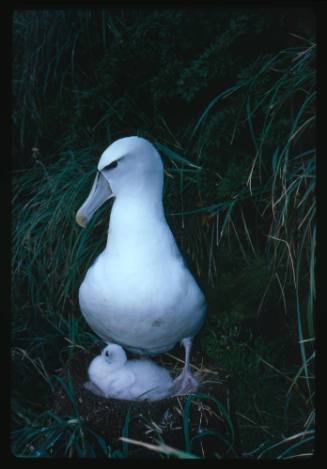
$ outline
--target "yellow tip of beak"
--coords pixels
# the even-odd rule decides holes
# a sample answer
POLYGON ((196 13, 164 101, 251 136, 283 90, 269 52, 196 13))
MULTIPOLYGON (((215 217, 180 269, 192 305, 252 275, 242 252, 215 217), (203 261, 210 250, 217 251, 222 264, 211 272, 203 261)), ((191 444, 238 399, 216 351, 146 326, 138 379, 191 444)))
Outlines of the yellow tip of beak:
POLYGON ((75 220, 78 225, 83 228, 86 228, 87 224, 86 223, 85 218, 82 217, 78 211, 75 217, 75 220))

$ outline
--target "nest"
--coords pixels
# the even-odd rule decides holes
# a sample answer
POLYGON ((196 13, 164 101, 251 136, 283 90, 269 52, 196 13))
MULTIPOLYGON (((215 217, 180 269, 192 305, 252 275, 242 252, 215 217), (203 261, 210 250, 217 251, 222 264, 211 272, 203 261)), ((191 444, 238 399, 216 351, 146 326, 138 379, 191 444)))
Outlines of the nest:
MULTIPOLYGON (((58 372, 62 379, 72 385, 81 421, 90 429, 102 437, 110 447, 110 456, 136 458, 167 458, 167 456, 208 458, 237 458, 241 453, 237 424, 233 407, 231 388, 231 377, 212 363, 208 357, 197 351, 192 352, 192 369, 200 384, 196 393, 188 395, 171 397, 157 401, 131 401, 100 397, 85 389, 84 384, 87 379, 87 371, 89 363, 98 352, 81 350, 62 368, 58 372)), ((176 347, 172 354, 168 353, 155 358, 154 361, 170 370, 173 377, 177 376, 182 370, 184 357, 182 348, 176 347)), ((59 383, 56 395, 55 410, 60 415, 72 415, 72 401, 59 383)))

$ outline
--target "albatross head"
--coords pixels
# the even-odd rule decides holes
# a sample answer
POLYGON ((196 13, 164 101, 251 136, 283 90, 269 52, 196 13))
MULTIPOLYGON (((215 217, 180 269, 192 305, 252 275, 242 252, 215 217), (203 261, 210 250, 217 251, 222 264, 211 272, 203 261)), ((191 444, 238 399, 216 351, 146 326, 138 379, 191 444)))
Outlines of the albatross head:
POLYGON ((126 353, 122 347, 120 345, 116 344, 109 344, 102 350, 101 354, 104 358, 107 364, 111 365, 111 367, 118 368, 123 367, 127 360, 127 357, 126 353))
POLYGON ((91 190, 87 198, 76 214, 76 221, 80 226, 85 227, 95 212, 104 202, 113 197, 141 197, 145 195, 148 197, 161 197, 163 184, 163 165, 159 154, 152 144, 145 139, 134 136, 119 139, 114 142, 104 151, 99 160, 97 173, 91 190))

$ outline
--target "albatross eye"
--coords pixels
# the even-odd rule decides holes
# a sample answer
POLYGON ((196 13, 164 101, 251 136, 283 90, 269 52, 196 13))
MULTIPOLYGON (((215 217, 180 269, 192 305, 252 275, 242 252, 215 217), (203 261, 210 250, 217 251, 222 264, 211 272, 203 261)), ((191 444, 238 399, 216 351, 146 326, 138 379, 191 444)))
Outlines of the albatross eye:
POLYGON ((113 162, 103 168, 103 169, 108 170, 110 170, 118 166, 118 162, 117 161, 113 161, 113 162))

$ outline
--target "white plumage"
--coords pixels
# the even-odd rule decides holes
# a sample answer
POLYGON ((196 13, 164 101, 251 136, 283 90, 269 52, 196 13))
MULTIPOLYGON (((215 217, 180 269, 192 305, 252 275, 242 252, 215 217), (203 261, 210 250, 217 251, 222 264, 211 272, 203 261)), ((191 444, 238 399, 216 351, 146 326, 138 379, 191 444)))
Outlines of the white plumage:
POLYGON ((125 352, 123 348, 117 344, 110 344, 104 348, 100 355, 94 358, 89 366, 88 373, 91 382, 102 392, 105 397, 130 400, 156 400, 164 398, 172 394, 172 379, 169 372, 165 368, 161 367, 149 360, 145 359, 138 359, 128 360, 125 352))
MULTIPOLYGON (((189 371, 189 357, 192 337, 197 334, 203 324, 206 308, 205 297, 185 264, 165 218, 162 201, 163 181, 163 165, 159 154, 151 143, 140 137, 127 137, 116 141, 107 148, 100 158, 97 175, 90 194, 77 213, 76 220, 81 226, 85 226, 99 206, 111 197, 116 197, 111 212, 106 247, 88 270, 79 290, 80 308, 86 320, 96 334, 107 343, 112 342, 122 345, 126 349, 141 355, 155 355, 172 349, 181 340, 185 346, 186 356, 183 383, 187 377, 189 383, 196 385, 189 371)), ((179 390, 183 390, 188 387, 182 386, 179 390)))

